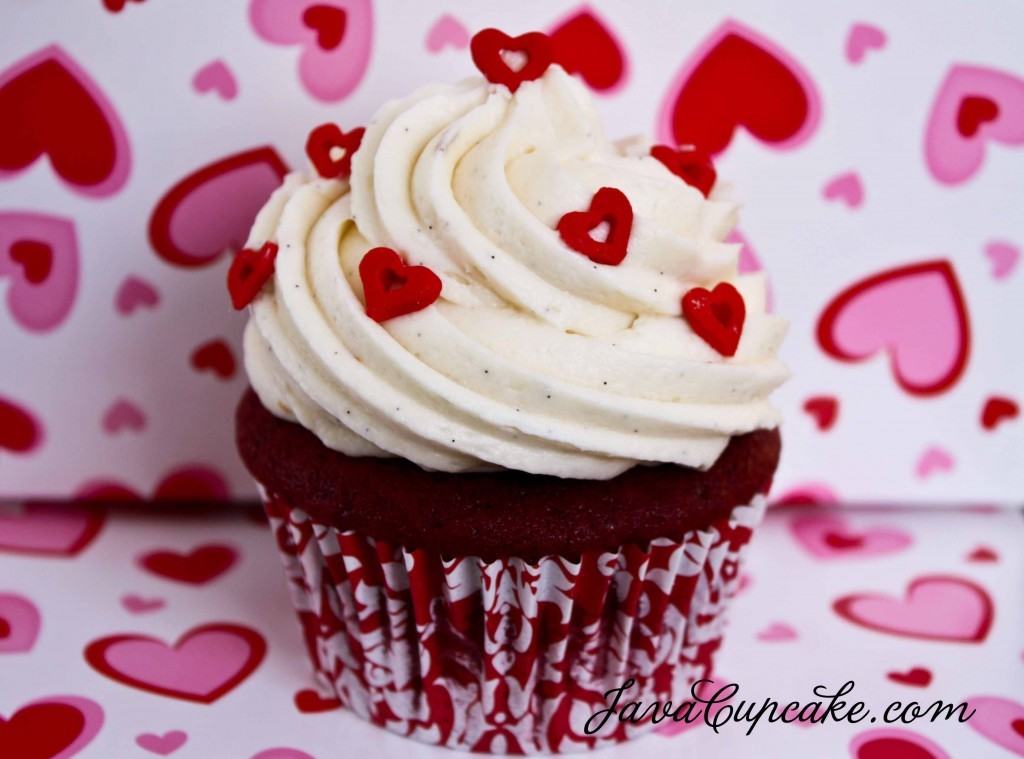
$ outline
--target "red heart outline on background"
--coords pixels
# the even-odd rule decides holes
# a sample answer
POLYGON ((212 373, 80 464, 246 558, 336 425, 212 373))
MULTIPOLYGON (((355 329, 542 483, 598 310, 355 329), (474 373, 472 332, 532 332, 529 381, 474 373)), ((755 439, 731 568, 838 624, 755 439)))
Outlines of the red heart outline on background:
MULTIPOLYGON (((970 327, 964 298, 953 268, 947 260, 939 259, 886 270, 858 281, 846 288, 831 300, 819 318, 816 333, 819 344, 827 354, 841 361, 856 362, 868 359, 883 350, 889 355, 891 370, 900 386, 909 394, 925 396, 940 394, 955 385, 966 368, 970 351, 970 327), (924 275, 941 275, 948 291, 958 334, 956 353, 943 373, 927 382, 911 381, 900 370, 898 345, 895 349, 891 343, 880 340, 879 345, 866 352, 856 353, 844 349, 836 338, 836 325, 845 309, 863 295, 878 287, 888 286, 897 281, 924 275)), ((929 324, 925 332, 933 331, 934 324, 929 324)))
POLYGON ((896 756, 902 759, 950 759, 949 754, 931 740, 920 734, 905 729, 886 728, 882 729, 872 729, 854 736, 850 743, 850 754, 855 759, 891 759, 896 756), (908 748, 914 750, 913 753, 908 752, 908 748))
POLYGON ((933 676, 929 669, 922 667, 914 667, 905 671, 891 671, 886 673, 886 678, 897 683, 913 687, 926 687, 931 683, 933 676))
POLYGON ((67 695, 56 695, 37 699, 17 709, 8 720, 0 716, 0 747, 19 749, 19 756, 42 756, 36 751, 46 748, 46 759, 69 759, 88 745, 102 728, 104 721, 104 711, 96 702, 83 697, 67 695), (42 746, 38 743, 41 736, 52 743, 42 746), (61 746, 60 741, 67 739, 61 746), (31 750, 30 754, 22 749, 31 750))
POLYGON ((130 147, 122 122, 103 91, 75 61, 57 45, 51 45, 25 57, 0 74, 0 111, 4 111, 4 118, 0 123, 0 180, 14 176, 28 169, 45 154, 60 180, 76 192, 91 197, 106 197, 119 191, 128 179, 131 165, 130 147), (42 89, 53 91, 59 88, 60 93, 49 101, 41 96, 42 89), (52 126, 47 129, 33 122, 41 118, 52 126), (67 130, 75 130, 75 136, 68 135, 67 130))
POLYGON ((1013 420, 1020 415, 1020 407, 1014 399, 1004 396, 993 395, 987 398, 981 412, 980 423, 984 430, 993 431, 1001 422, 1013 420))
POLYGON ((822 432, 827 432, 833 427, 838 418, 840 406, 839 401, 835 396, 827 395, 817 395, 806 398, 801 408, 813 419, 818 430, 822 432))
MULTIPOLYGON (((981 643, 987 636, 994 618, 993 602, 987 591, 975 582, 960 577, 947 575, 926 575, 912 579, 903 597, 899 599, 887 595, 875 593, 857 593, 844 596, 834 601, 833 608, 836 613, 851 623, 874 631, 901 637, 958 643, 981 643), (935 629, 934 620, 919 621, 916 628, 906 625, 901 627, 891 614, 887 615, 877 608, 869 613, 857 608, 865 603, 880 606, 899 607, 914 604, 913 596, 927 586, 944 585, 971 593, 977 604, 973 631, 969 634, 963 631, 955 633, 950 630, 942 631, 935 629), (927 621, 932 621, 932 630, 928 629, 927 621), (880 616, 888 616, 883 621, 880 616)), ((949 611, 949 598, 928 601, 935 606, 942 606, 948 621, 949 611)))
MULTIPOLYGON (((788 150, 803 144, 815 132, 821 116, 820 98, 812 79, 800 63, 776 43, 745 25, 732 19, 725 19, 697 48, 685 62, 674 78, 662 102, 657 119, 656 132, 660 141, 670 145, 693 144, 712 155, 722 152, 734 139, 737 126, 741 126, 760 141, 778 150, 788 150), (698 140, 685 135, 677 135, 675 116, 692 78, 713 55, 735 56, 739 49, 758 51, 786 73, 781 76, 791 91, 788 100, 778 97, 782 83, 771 88, 772 104, 759 103, 763 107, 794 110, 789 121, 781 126, 775 124, 778 134, 758 134, 736 117, 734 108, 732 123, 717 123, 705 128, 715 132, 714 136, 698 140), (732 46, 727 50, 722 43, 732 46)), ((688 105, 684 111, 690 115, 711 113, 711 108, 688 105)), ((725 107, 720 86, 711 88, 716 94, 712 98, 720 107, 725 107)), ((761 60, 757 70, 766 71, 761 60)), ((732 93, 738 91, 735 86, 726 90, 732 93)), ((713 61, 711 72, 717 73, 713 61)))
POLYGON ((585 3, 566 14, 550 26, 548 34, 554 50, 554 60, 568 72, 580 75, 591 89, 601 94, 609 95, 619 91, 628 83, 630 72, 629 56, 623 43, 597 11, 585 3))
POLYGON ((238 551, 230 545, 211 543, 197 546, 187 553, 168 549, 161 549, 150 551, 138 557, 136 562, 148 572, 162 578, 192 585, 204 585, 220 577, 235 565, 239 557, 238 551))
MULTIPOLYGON (((164 502, 217 502, 229 499, 230 493, 226 480, 220 472, 204 464, 183 464, 168 472, 157 484, 149 500, 164 502)), ((90 502, 136 502, 147 500, 132 488, 112 479, 96 479, 88 482, 78 488, 75 496, 76 500, 90 502)))
POLYGON ((190 366, 197 372, 212 372, 219 380, 229 380, 234 376, 237 364, 235 357, 230 345, 224 339, 216 338, 198 345, 192 352, 190 356, 190 366))
POLYGON ((0 506, 0 551, 5 551, 54 557, 73 557, 86 548, 100 532, 105 520, 105 514, 101 510, 74 504, 36 501, 18 505, 0 506))
MULTIPOLYGON (((171 647, 156 637, 133 634, 119 634, 98 639, 88 644, 84 651, 84 657, 92 668, 111 679, 128 686, 159 695, 206 704, 213 703, 243 682, 261 664, 266 652, 266 643, 260 632, 244 626, 230 623, 211 623, 192 628, 181 635, 171 647), (171 656, 186 656, 181 652, 199 638, 211 635, 224 635, 241 641, 248 647, 248 653, 231 674, 227 674, 207 691, 195 692, 148 680, 139 671, 134 674, 118 668, 108 661, 109 656, 116 655, 119 646, 153 646, 174 652, 171 656)), ((151 678, 170 675, 179 682, 184 674, 183 666, 170 662, 158 662, 152 658, 144 662, 129 655, 129 663, 143 669, 150 667, 156 670, 148 673, 151 678), (161 666, 173 668, 173 672, 159 672, 161 666)), ((200 659, 213 660, 220 652, 215 644, 210 644, 213 649, 200 655, 200 659)), ((191 662, 193 668, 207 662, 191 662)))
POLYGON ((341 701, 336 697, 325 697, 320 695, 316 690, 310 689, 304 689, 295 693, 293 698, 296 709, 303 713, 318 713, 337 709, 341 707, 341 701))
POLYGON ((203 166, 180 179, 159 200, 151 215, 148 230, 150 243, 160 258, 173 265, 186 268, 202 267, 212 264, 226 252, 243 246, 254 217, 272 191, 277 189, 289 169, 272 146, 261 146, 225 157, 203 166))

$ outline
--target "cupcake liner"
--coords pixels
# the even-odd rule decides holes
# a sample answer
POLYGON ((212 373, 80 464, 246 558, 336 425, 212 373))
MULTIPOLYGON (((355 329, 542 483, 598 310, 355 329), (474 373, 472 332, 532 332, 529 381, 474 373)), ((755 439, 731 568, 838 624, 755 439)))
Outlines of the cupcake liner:
POLYGON ((726 604, 737 589, 741 555, 766 507, 763 495, 704 529, 687 532, 680 540, 657 539, 646 545, 624 545, 617 551, 585 553, 578 561, 551 555, 532 563, 516 558, 485 561, 473 556, 448 558, 423 550, 410 550, 361 534, 315 523, 303 510, 264 492, 265 506, 284 562, 289 588, 320 686, 361 717, 403 736, 456 749, 513 754, 581 751, 622 741, 651 729, 650 719, 637 724, 610 718, 595 735, 585 731, 588 718, 609 706, 604 694, 634 679, 621 701, 686 701, 693 682, 710 675, 712 655, 721 642, 726 604))

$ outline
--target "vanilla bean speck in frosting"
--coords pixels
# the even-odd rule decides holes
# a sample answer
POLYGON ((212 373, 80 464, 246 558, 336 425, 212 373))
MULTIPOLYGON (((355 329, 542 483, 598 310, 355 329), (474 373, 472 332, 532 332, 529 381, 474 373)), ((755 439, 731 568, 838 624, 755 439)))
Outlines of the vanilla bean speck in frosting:
POLYGON ((637 464, 666 462, 704 469, 712 465, 733 435, 776 426, 779 419, 767 396, 788 374, 775 356, 787 324, 766 312, 763 278, 737 273, 738 246, 723 241, 735 222, 735 204, 704 196, 634 144, 617 145, 606 139, 587 90, 555 65, 541 79, 523 83, 515 93, 477 78, 452 86, 434 86, 384 106, 367 126, 348 181, 289 175, 258 215, 247 245, 278 244, 273 280, 254 301, 245 335, 245 363, 252 386, 270 412, 309 428, 326 446, 352 456, 399 456, 429 469, 453 472, 505 468, 563 477, 608 479, 637 464), (424 309, 378 323, 366 315, 359 265, 366 252, 381 245, 395 249, 407 264, 428 266, 444 283, 439 300, 424 309), (564 244, 556 228, 563 214, 585 209, 601 187, 614 187, 626 194, 634 214, 627 254, 619 265, 601 265, 564 244), (681 296, 692 287, 711 287, 730 282, 743 297, 746 314, 736 355, 724 358, 697 335, 681 315, 681 296))

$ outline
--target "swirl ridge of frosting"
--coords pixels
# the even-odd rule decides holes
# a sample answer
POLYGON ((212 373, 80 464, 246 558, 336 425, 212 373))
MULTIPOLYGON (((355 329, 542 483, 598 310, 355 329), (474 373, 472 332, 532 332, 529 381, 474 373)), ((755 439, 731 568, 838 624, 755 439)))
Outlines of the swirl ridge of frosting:
POLYGON ((453 86, 432 86, 384 106, 367 126, 348 181, 289 175, 256 218, 247 246, 274 240, 279 246, 273 281, 254 302, 245 336, 245 361, 251 384, 268 410, 311 429, 327 446, 353 456, 401 456, 431 470, 466 471, 506 468, 564 477, 607 479, 638 463, 669 463, 704 468, 714 463, 731 436, 779 424, 767 395, 788 376, 776 354, 787 324, 766 312, 763 278, 737 273, 738 246, 723 241, 735 222, 736 206, 714 193, 709 200, 635 145, 609 142, 585 87, 554 65, 542 79, 524 84, 514 94, 475 78, 453 86), (427 266, 443 280, 441 298, 427 309, 379 323, 366 316, 358 267, 364 253, 377 246, 393 247, 410 264, 427 266), (564 245, 555 228, 564 213, 587 208, 593 194, 604 185, 621 189, 633 207, 634 221, 626 258, 617 266, 600 265, 564 245), (736 356, 724 358, 698 337, 680 315, 680 299, 689 288, 730 281, 744 297, 746 318, 736 356))

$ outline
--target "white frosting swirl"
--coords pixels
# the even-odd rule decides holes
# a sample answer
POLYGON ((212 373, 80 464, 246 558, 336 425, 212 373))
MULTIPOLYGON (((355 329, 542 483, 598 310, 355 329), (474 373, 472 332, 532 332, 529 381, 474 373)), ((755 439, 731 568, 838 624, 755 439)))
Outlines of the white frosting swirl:
POLYGON ((765 312, 764 284, 760 276, 737 276, 737 246, 722 242, 735 221, 735 204, 705 198, 641 150, 609 143, 585 88, 555 65, 541 80, 523 84, 515 94, 476 78, 454 86, 434 86, 383 107, 368 126, 347 183, 290 175, 257 216, 248 247, 272 240, 279 244, 274 280, 255 301, 245 337, 245 363, 252 385, 268 409, 313 431, 327 446, 353 456, 401 456, 431 470, 457 471, 503 468, 567 477, 607 479, 638 463, 663 461, 707 469, 734 435, 779 423, 766 397, 788 374, 775 356, 786 322, 765 312), (378 324, 365 315, 358 264, 368 248, 392 246, 411 264, 427 265, 444 281, 441 299, 424 310, 378 324), (623 190, 635 210, 627 257, 617 266, 598 265, 564 245, 554 227, 564 213, 587 208, 594 193, 605 185, 623 190), (744 297, 747 315, 738 351, 728 360, 712 350, 680 316, 682 295, 688 288, 731 281, 744 297))

